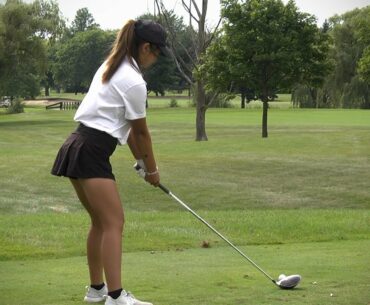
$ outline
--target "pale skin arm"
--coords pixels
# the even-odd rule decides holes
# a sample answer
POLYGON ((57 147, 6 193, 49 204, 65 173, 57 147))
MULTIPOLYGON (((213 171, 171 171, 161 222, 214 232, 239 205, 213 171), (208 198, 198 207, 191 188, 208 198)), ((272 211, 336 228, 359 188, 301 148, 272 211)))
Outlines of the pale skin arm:
MULTIPOLYGON (((131 130, 127 142, 129 147, 133 155, 137 160, 142 159, 146 167, 148 173, 152 173, 157 172, 157 167, 153 151, 151 137, 146 122, 146 118, 135 120, 130 120, 131 130)), ((146 181, 157 187, 160 181, 159 173, 157 173, 153 175, 147 175, 145 178, 146 181)))

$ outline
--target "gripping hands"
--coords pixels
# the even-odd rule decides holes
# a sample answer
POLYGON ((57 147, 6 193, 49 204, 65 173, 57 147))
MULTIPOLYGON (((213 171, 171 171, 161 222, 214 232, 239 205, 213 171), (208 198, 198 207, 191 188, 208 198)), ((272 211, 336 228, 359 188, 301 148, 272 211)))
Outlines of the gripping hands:
POLYGON ((137 160, 137 162, 133 165, 135 166, 133 166, 136 171, 136 172, 140 177, 145 179, 146 173, 146 168, 144 163, 143 160, 137 160))
POLYGON ((146 181, 155 186, 158 186, 159 184, 159 175, 158 168, 156 171, 149 173, 147 172, 146 167, 143 161, 144 160, 137 160, 137 161, 133 166, 137 174, 146 181))

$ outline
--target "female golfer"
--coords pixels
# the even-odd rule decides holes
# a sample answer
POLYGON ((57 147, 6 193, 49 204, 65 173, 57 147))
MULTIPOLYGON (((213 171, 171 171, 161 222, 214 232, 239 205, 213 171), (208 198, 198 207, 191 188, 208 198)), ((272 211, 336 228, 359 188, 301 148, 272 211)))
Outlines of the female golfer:
POLYGON ((84 299, 88 302, 98 302, 106 300, 104 305, 151 305, 151 303, 139 301, 131 294, 122 289, 121 274, 122 235, 124 223, 124 213, 109 159, 118 144, 122 145, 127 143, 135 159, 139 161, 146 173, 145 180, 154 186, 158 186, 160 178, 152 148, 151 138, 146 122, 146 102, 147 94, 146 85, 141 72, 156 62, 158 56, 166 53, 166 33, 158 23, 146 20, 129 20, 120 31, 109 55, 106 60, 96 72, 88 92, 76 113, 74 119, 79 125, 60 148, 52 170, 53 175, 68 177, 72 183, 79 199, 91 217, 91 226, 87 240, 87 257, 91 284, 84 299), (107 287, 103 279, 104 271, 107 287))

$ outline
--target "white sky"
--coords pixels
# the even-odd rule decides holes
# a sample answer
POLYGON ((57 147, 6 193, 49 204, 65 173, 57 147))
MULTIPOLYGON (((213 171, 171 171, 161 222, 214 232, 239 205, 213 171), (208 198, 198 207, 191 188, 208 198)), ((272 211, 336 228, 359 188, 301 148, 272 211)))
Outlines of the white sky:
MULTIPOLYGON (((71 22, 74 18, 77 10, 84 7, 87 7, 97 23, 104 29, 117 29, 121 27, 127 19, 133 19, 147 12, 153 13, 154 9, 154 0, 58 0, 59 6, 64 16, 71 22)), ((370 5, 370 0, 295 0, 300 11, 309 13, 315 15, 318 20, 318 24, 321 26, 324 20, 336 14, 341 14, 357 7, 359 8, 370 5)), ((218 20, 220 12, 220 7, 219 0, 209 0, 208 9, 208 18, 209 26, 215 25, 218 20)), ((174 9, 176 14, 184 17, 185 23, 188 20, 182 7, 181 0, 164 0, 165 6, 169 9, 174 9)), ((0 0, 0 3, 4 3, 6 0, 0 0)), ((26 0, 26 2, 32 2, 32 0, 26 0)), ((202 1, 197 0, 198 4, 202 1)), ((285 3, 289 0, 283 0, 285 3)))

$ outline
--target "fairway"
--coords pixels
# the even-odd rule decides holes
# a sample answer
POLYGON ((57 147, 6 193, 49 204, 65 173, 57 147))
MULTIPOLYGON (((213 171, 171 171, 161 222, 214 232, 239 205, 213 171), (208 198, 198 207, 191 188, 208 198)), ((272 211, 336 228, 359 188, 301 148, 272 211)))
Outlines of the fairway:
MULTIPOLYGON (((238 256, 235 256, 229 248, 207 249, 191 249, 180 251, 164 251, 128 253, 124 255, 123 272, 126 288, 134 290, 141 298, 151 300, 155 304, 194 304, 199 305, 250 304, 254 305, 289 304, 299 304, 303 305, 322 304, 329 305, 368 304, 368 282, 360 281, 368 279, 368 271, 364 267, 368 262, 368 256, 364 249, 370 247, 369 241, 312 243, 271 246, 254 246, 244 247, 243 250, 255 257, 276 276, 283 271, 289 273, 299 270, 304 275, 303 282, 294 290, 280 290, 270 283, 238 256), (354 274, 358 283, 353 286, 354 274)), ((85 258, 81 257, 60 259, 49 259, 33 261, 0 262, 0 276, 7 281, 0 288, 3 304, 14 304, 15 299, 18 305, 38 305, 51 304, 58 305, 87 304, 81 301, 81 297, 84 293, 84 287, 80 284, 86 280, 85 267, 85 258), (30 291, 35 298, 29 303, 30 291)))
MULTIPOLYGON (((151 301, 156 305, 281 304, 315 304, 368 305, 370 301, 369 279, 370 223, 370 112, 363 110, 312 110, 271 108, 269 112, 269 138, 261 139, 261 109, 208 109, 206 119, 209 142, 194 142, 195 109, 183 106, 178 108, 153 107, 148 110, 148 120, 163 183, 275 278, 281 273, 302 275, 303 281, 295 290, 287 291, 278 289, 202 224, 162 192, 146 184, 138 178, 132 168, 134 161, 127 147, 117 147, 112 162, 126 212, 123 265, 124 283, 137 297, 151 301), (205 239, 212 247, 205 249, 200 246, 205 239)), ((73 111, 48 111, 35 107, 17 115, 0 114, 0 282, 1 304, 64 305, 83 304, 84 286, 89 284, 85 256, 85 237, 89 226, 88 217, 78 202, 70 184, 66 179, 51 176, 49 172, 59 146, 74 128, 73 111)))

